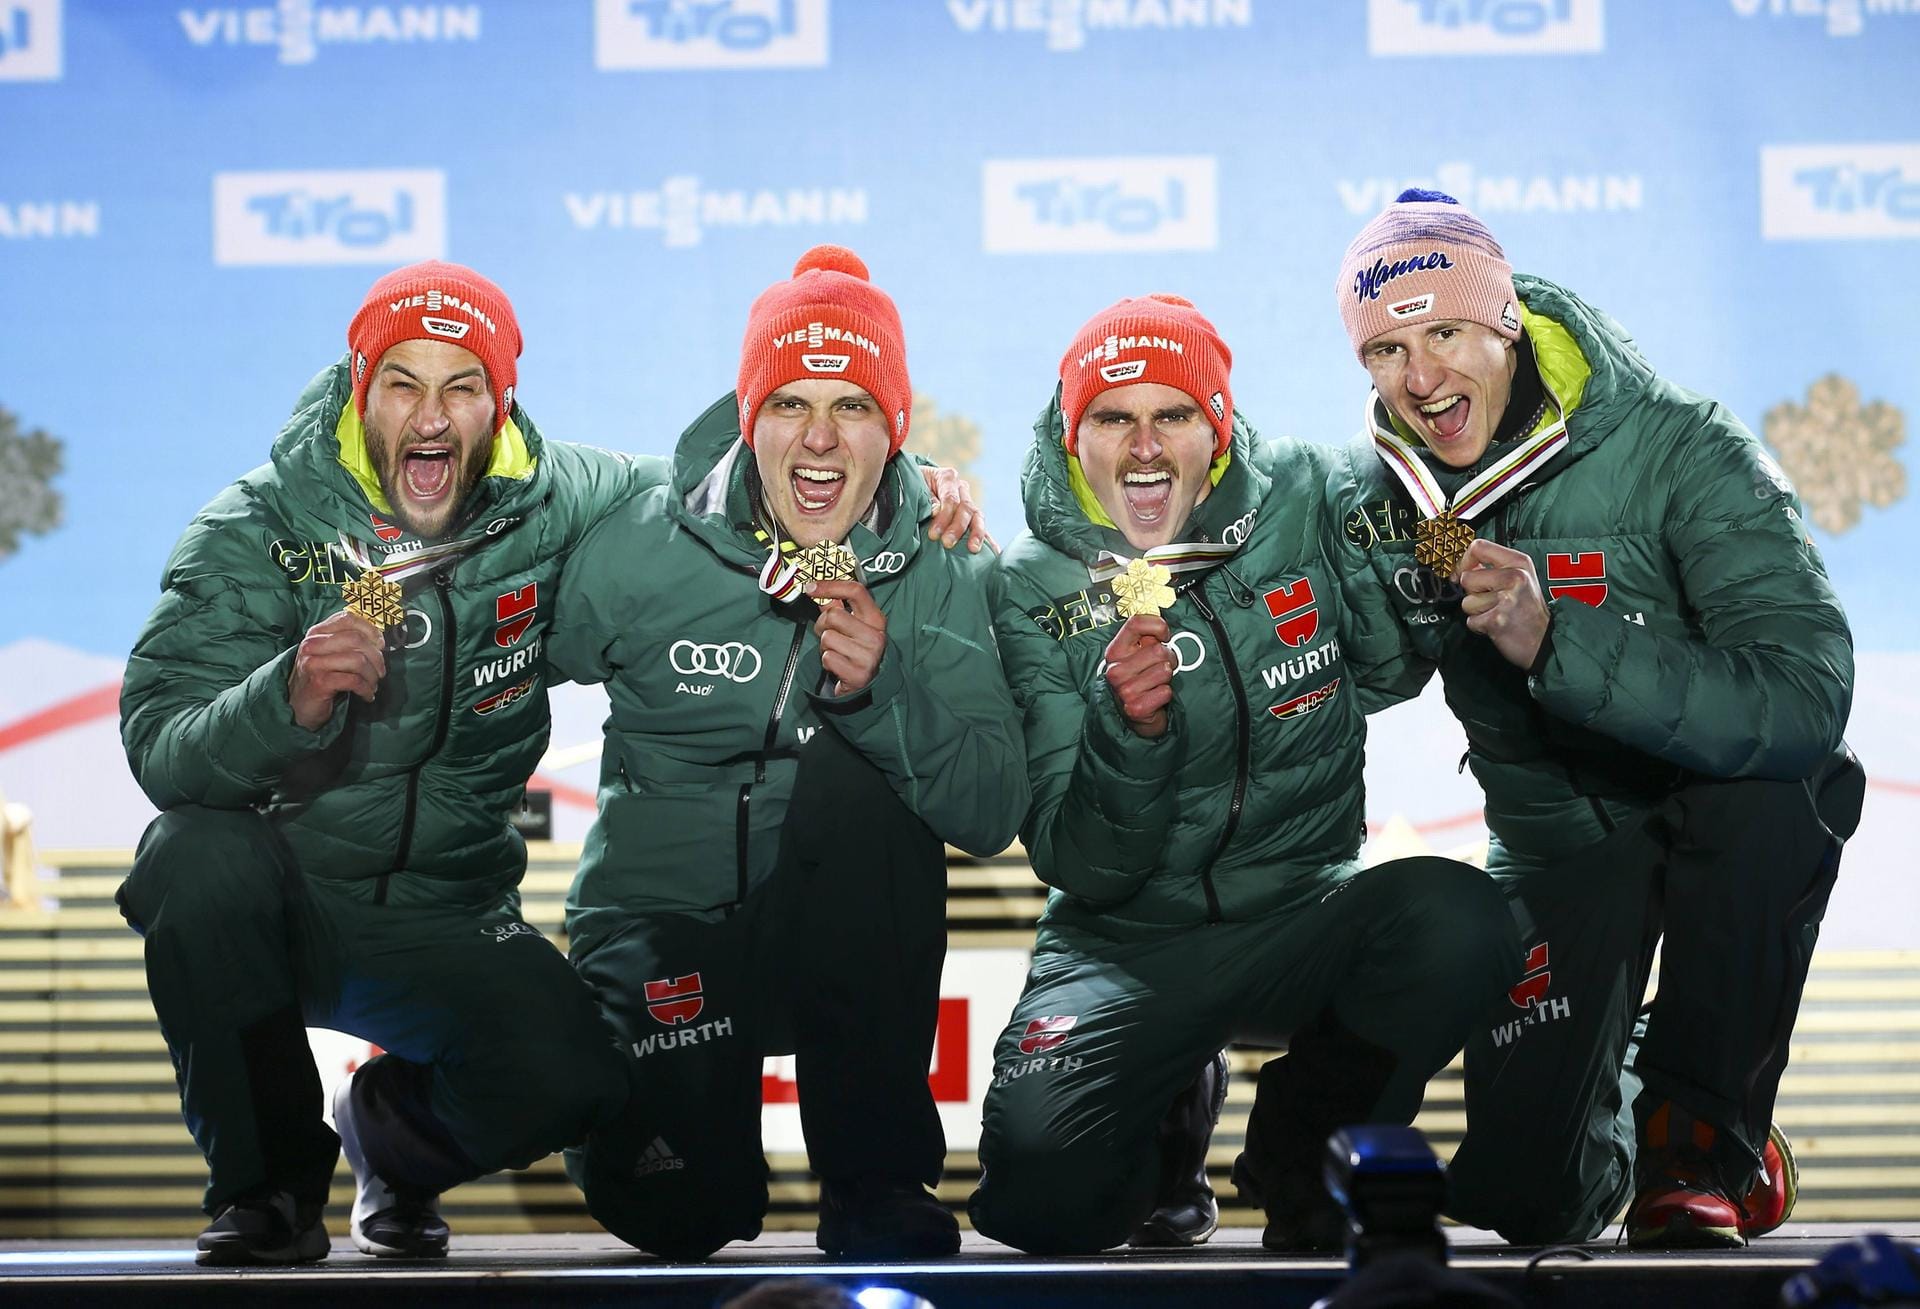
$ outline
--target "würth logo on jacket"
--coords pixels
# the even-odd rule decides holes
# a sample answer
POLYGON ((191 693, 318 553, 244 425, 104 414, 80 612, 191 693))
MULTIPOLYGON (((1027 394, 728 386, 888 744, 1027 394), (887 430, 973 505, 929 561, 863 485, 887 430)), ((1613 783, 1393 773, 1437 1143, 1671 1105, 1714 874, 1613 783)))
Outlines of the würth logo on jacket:
POLYGON ((689 1023, 701 1013, 704 1007, 701 977, 698 971, 684 976, 647 981, 643 988, 649 1014, 657 1020, 669 1026, 689 1023))
POLYGON ((1310 579, 1304 576, 1267 592, 1265 601, 1271 617, 1277 620, 1275 627, 1276 634, 1282 643, 1290 647, 1301 647, 1313 639, 1318 630, 1317 604, 1310 579))
POLYGON ((494 640, 497 647, 510 648, 523 637, 534 620, 537 607, 537 583, 529 583, 522 588, 498 596, 496 602, 497 625, 494 640))
POLYGON ((388 523, 376 514, 369 513, 370 522, 377 536, 382 542, 390 544, 399 540, 404 534, 404 529, 396 525, 388 523))
POLYGON ((1602 550, 1589 550, 1577 553, 1551 553, 1547 554, 1548 590, 1551 598, 1569 598, 1597 608, 1603 604, 1608 594, 1605 557, 1602 550))
POLYGON ((1054 1049, 1066 1041, 1068 1032, 1077 1024, 1077 1015, 1053 1015, 1033 1019, 1028 1022, 1025 1033, 1019 1043, 1019 1049, 1026 1054, 1035 1054, 1054 1049))

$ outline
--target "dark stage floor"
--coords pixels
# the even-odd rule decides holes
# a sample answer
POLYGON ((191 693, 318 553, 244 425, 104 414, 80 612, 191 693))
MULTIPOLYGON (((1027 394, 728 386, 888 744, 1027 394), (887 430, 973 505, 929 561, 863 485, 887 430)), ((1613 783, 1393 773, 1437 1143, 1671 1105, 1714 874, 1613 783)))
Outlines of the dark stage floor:
MULTIPOLYGON (((367 1308, 434 1305, 633 1304, 711 1307, 764 1278, 822 1276, 858 1289, 879 1284, 911 1290, 941 1309, 999 1306, 1193 1305, 1306 1306, 1338 1285, 1346 1270, 1338 1260, 1277 1257, 1260 1249, 1255 1228, 1224 1229, 1206 1248, 1181 1253, 1117 1251, 1101 1257, 1036 1259, 969 1235, 958 1259, 918 1264, 854 1265, 825 1259, 804 1233, 771 1234, 750 1245, 730 1247, 704 1266, 662 1265, 601 1234, 456 1237, 453 1254, 443 1261, 410 1264, 364 1258, 342 1237, 326 1261, 297 1269, 199 1270, 183 1243, 0 1241, 0 1304, 229 1305, 365 1304, 367 1308)), ((1768 1306, 1777 1304, 1779 1284, 1840 1241, 1865 1230, 1886 1230, 1909 1241, 1920 1239, 1920 1223, 1873 1228, 1852 1224, 1792 1224, 1743 1252, 1644 1255, 1606 1242, 1549 1254, 1504 1246, 1488 1235, 1454 1228, 1452 1263, 1505 1288, 1531 1306, 1768 1306)))

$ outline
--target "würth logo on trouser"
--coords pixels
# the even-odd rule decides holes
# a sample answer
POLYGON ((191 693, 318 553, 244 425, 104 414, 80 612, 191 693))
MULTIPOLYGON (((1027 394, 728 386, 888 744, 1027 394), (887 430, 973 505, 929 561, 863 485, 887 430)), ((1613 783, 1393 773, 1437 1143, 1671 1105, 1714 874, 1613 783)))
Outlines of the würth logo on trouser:
POLYGON ((1022 1053, 1033 1054, 1056 1048, 1067 1039, 1067 1035, 1077 1022, 1077 1015, 1056 1015, 1036 1018, 1029 1021, 1019 1046, 1022 1053))
POLYGON ((685 976, 647 981, 643 987, 648 1013, 658 1021, 669 1026, 689 1023, 701 1013, 704 1007, 701 977, 698 971, 685 976))

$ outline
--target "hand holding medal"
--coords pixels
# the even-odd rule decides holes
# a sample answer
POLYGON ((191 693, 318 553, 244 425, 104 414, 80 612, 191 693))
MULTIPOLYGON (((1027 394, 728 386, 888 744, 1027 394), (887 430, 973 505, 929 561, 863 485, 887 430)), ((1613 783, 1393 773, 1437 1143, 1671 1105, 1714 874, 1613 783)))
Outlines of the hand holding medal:
POLYGON ((293 718, 300 727, 310 731, 319 730, 334 713, 338 696, 347 693, 371 704, 386 673, 383 630, 351 607, 331 615, 307 630, 297 648, 288 679, 288 699, 293 718))
POLYGON ((1172 680, 1176 670, 1175 656, 1168 643, 1171 633, 1167 624, 1155 611, 1129 616, 1105 650, 1101 673, 1130 729, 1142 737, 1155 738, 1165 733, 1168 723, 1167 707, 1173 698, 1172 680))
POLYGON ((1547 634, 1550 618, 1532 558, 1525 553, 1484 539, 1472 541, 1453 577, 1465 592, 1460 605, 1469 629, 1490 639, 1505 659, 1523 669, 1530 669, 1547 634))

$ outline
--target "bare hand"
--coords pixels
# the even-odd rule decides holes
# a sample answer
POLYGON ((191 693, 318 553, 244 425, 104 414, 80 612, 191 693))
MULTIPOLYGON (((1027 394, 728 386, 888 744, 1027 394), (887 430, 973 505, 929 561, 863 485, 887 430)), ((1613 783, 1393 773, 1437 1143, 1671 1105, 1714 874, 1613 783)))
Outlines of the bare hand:
POLYGON ((1105 650, 1104 675, 1119 708, 1132 731, 1145 738, 1159 738, 1168 728, 1167 708, 1173 697, 1172 681, 1177 664, 1169 644, 1170 628, 1159 616, 1136 615, 1127 619, 1105 650))
POLYGON ((1502 656, 1520 669, 1530 668, 1547 633, 1550 617, 1530 555, 1481 538, 1470 545, 1453 580, 1466 591, 1461 603, 1469 629, 1491 639, 1502 656))
POLYGON ((288 682, 288 697, 296 723, 307 731, 318 730, 332 715, 337 695, 350 693, 371 704, 386 672, 382 631, 357 615, 343 609, 311 627, 300 642, 288 682))
POLYGON ((851 579, 816 583, 806 588, 812 598, 828 600, 813 628, 820 642, 822 669, 837 679, 834 696, 843 696, 865 689, 875 676, 886 647, 886 618, 864 585, 851 579))
POLYGON ((998 546, 988 532, 982 512, 974 502, 970 484, 953 468, 923 466, 922 471, 935 507, 926 533, 929 540, 941 540, 944 546, 952 548, 964 534, 970 552, 978 553, 984 543, 998 553, 998 546))

